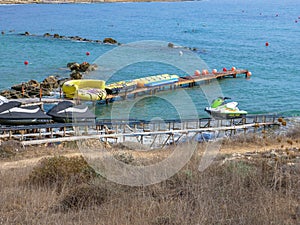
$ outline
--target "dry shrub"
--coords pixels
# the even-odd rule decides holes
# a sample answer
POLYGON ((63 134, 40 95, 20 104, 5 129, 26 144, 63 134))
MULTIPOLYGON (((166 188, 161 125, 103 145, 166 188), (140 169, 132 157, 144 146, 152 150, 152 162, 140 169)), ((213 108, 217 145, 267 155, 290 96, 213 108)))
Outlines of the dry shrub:
POLYGON ((84 183, 89 181, 96 177, 97 175, 93 168, 91 168, 82 156, 78 157, 78 156, 69 158, 64 156, 54 156, 56 157, 46 158, 42 159, 39 164, 32 170, 27 181, 27 183, 35 185, 44 186, 50 186, 52 187, 57 185, 58 188, 60 188, 64 185, 71 185, 84 183))
POLYGON ((186 166, 173 176, 166 180, 159 183, 143 187, 133 187, 120 185, 109 181, 96 179, 88 183, 75 183, 71 186, 66 186, 60 194, 51 189, 37 188, 33 189, 23 185, 15 185, 22 175, 17 171, 11 176, 12 171, 8 171, 4 174, 0 174, 3 180, 10 178, 10 182, 0 183, 1 204, 0 214, 6 224, 118 224, 139 224, 162 225, 178 224, 182 225, 197 224, 276 224, 299 224, 300 218, 299 202, 300 198, 300 165, 296 158, 293 162, 287 157, 278 157, 285 152, 281 154, 263 158, 264 154, 254 156, 250 158, 232 159, 216 161, 203 172, 198 172, 199 160, 198 155, 193 157, 186 166))
POLYGON ((236 144, 251 144, 262 145, 265 143, 264 136, 263 134, 262 136, 255 134, 249 133, 245 135, 244 134, 240 134, 240 135, 233 136, 227 139, 224 139, 222 144, 226 146, 236 144))
POLYGON ((289 138, 295 139, 300 138, 300 125, 297 125, 289 129, 288 130, 286 136, 289 138))
POLYGON ((89 184, 81 184, 81 185, 71 188, 61 199, 57 208, 63 211, 70 210, 80 210, 86 208, 95 206, 99 206, 101 205, 107 200, 109 192, 108 190, 100 186, 97 186, 89 184))
POLYGON ((9 141, 2 142, 0 146, 0 158, 10 158, 16 155, 16 154, 21 148, 22 147, 18 141, 9 140, 9 141))
POLYGON ((115 159, 122 162, 126 164, 132 164, 134 162, 134 158, 132 154, 124 152, 115 152, 113 155, 115 159))

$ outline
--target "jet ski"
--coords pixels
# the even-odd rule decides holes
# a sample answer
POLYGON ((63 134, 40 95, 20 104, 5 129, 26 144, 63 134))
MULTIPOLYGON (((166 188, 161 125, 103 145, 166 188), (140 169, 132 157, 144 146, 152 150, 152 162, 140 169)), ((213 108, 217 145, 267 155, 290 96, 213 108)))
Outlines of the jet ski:
POLYGON ((52 118, 55 122, 64 123, 70 123, 77 122, 75 123, 82 122, 95 122, 96 117, 94 113, 89 110, 88 106, 84 105, 76 105, 73 103, 69 101, 64 101, 59 103, 52 108, 47 112, 47 115, 51 116, 52 118))
POLYGON ((247 115, 247 111, 243 110, 241 110, 237 107, 239 103, 235 102, 229 102, 225 101, 231 98, 226 97, 219 97, 212 101, 212 102, 210 106, 205 108, 205 111, 211 115, 215 118, 239 118, 243 117, 247 115))
POLYGON ((51 117, 47 115, 41 110, 39 106, 27 106, 22 107, 20 102, 16 101, 7 101, 2 97, 0 100, 0 124, 3 125, 28 125, 39 124, 48 123, 52 121, 51 117))

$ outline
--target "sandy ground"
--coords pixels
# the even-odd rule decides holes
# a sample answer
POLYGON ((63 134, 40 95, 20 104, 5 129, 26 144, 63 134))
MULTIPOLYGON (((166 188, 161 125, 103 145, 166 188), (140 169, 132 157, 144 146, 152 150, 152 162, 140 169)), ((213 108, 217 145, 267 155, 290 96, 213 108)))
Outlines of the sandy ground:
MULTIPOLYGON (((70 157, 83 155, 77 147, 53 146, 55 147, 38 146, 34 147, 28 147, 24 149, 18 151, 16 155, 10 158, 0 159, 0 170, 5 170, 17 168, 22 168, 36 165, 42 158, 56 156, 65 156, 70 157)), ((287 151, 287 149, 292 149, 300 154, 300 138, 291 141, 290 139, 278 140, 268 139, 258 143, 245 142, 237 141, 226 142, 220 145, 216 145, 219 150, 218 156, 228 157, 232 157, 232 155, 238 155, 259 153, 272 151, 273 150, 278 150, 287 151)), ((110 152, 125 152, 131 154, 136 158, 141 158, 150 159, 155 157, 164 158, 168 156, 172 151, 172 149, 153 150, 149 151, 141 150, 131 150, 134 148, 120 148, 120 146, 116 146, 107 150, 110 152)), ((198 147, 198 149, 205 149, 205 145, 201 144, 198 147)), ((213 144, 211 141, 209 145, 213 144)))

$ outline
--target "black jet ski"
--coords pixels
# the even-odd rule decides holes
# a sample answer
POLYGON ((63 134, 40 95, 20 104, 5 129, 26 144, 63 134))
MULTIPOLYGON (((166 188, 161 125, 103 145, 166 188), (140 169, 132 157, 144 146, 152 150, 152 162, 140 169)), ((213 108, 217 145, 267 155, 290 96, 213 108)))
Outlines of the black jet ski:
POLYGON ((77 122, 75 123, 86 122, 95 122, 96 117, 94 113, 89 110, 88 106, 84 105, 76 105, 73 103, 69 101, 65 101, 58 103, 58 104, 48 111, 47 115, 51 116, 52 118, 55 122, 64 123, 70 123, 77 122))
POLYGON ((39 106, 27 106, 22 107, 20 102, 16 101, 2 101, 1 99, 0 104, 0 124, 3 125, 28 125, 37 124, 50 123, 52 120, 52 118, 44 113, 40 108, 39 106))

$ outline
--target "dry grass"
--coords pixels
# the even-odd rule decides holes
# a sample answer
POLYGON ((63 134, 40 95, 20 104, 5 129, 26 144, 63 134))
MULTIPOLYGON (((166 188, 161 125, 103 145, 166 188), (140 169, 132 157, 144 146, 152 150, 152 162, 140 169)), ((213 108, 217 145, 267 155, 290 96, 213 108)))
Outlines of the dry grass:
MULTIPOLYGON (((71 185, 65 185, 58 193, 55 181, 49 185, 38 185, 34 182, 24 182, 42 166, 1 171, 0 178, 0 224, 148 224, 152 225, 177 224, 294 224, 300 224, 300 174, 299 155, 292 158, 286 157, 266 157, 262 154, 250 160, 243 159, 227 161, 217 161, 202 173, 198 171, 199 160, 200 154, 195 154, 191 161, 178 173, 169 179, 158 184, 144 187, 132 187, 115 184, 100 177, 94 180, 89 179, 84 182, 76 182, 71 185)), ((71 174, 76 174, 73 169, 71 174)), ((75 164, 76 160, 70 160, 75 164)))
MULTIPOLYGON (((194 224, 300 224, 300 151, 299 145, 300 135, 299 128, 294 128, 281 137, 270 132, 258 135, 237 136, 232 139, 224 140, 219 155, 211 166, 203 172, 198 171, 199 164, 205 145, 199 145, 197 152, 186 166, 171 178, 158 184, 144 187, 132 187, 115 184, 101 177, 96 177, 81 157, 66 158, 56 156, 65 153, 73 155, 78 153, 78 149, 71 150, 73 146, 33 148, 15 152, 15 148, 4 147, 5 152, 12 153, 0 161, 5 163, 21 159, 27 159, 49 155, 55 157, 42 160, 35 166, 29 163, 26 167, 9 167, 0 171, 0 224, 117 224, 147 224, 151 225, 194 224)), ((165 158, 171 153, 173 149, 150 151, 142 151, 138 152, 126 147, 126 148, 110 150, 117 160, 134 165, 148 165, 165 158)))

